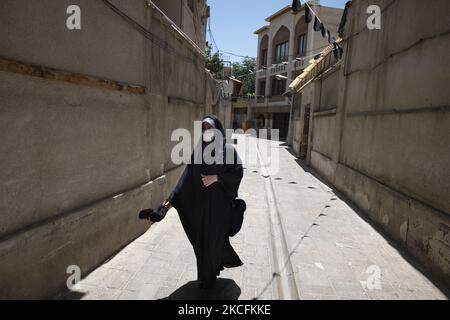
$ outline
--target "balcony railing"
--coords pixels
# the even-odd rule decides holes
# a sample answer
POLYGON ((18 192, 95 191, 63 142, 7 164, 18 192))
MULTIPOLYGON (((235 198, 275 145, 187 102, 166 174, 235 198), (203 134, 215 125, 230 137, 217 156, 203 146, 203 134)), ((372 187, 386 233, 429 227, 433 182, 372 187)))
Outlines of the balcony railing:
POLYGON ((266 106, 267 106, 271 104, 280 104, 280 102, 284 102, 287 106, 289 103, 289 98, 285 97, 281 95, 276 95, 272 96, 258 96, 254 98, 254 106, 256 107, 261 106, 259 107, 266 106))
POLYGON ((257 78, 265 78, 267 75, 267 70, 265 69, 261 69, 257 71, 257 78))
POLYGON ((287 72, 287 64, 283 63, 279 64, 278 64, 270 68, 270 74, 271 76, 274 75, 287 72))
POLYGON ((266 69, 261 69, 257 71, 257 78, 265 78, 268 74, 271 76, 278 74, 285 73, 287 72, 288 67, 289 63, 285 62, 283 63, 277 64, 270 67, 266 69))
POLYGON ((300 60, 295 60, 295 64, 294 65, 295 69, 298 69, 305 68, 307 60, 306 62, 306 59, 301 59, 303 60, 298 61, 300 60))
POLYGON ((262 96, 258 96, 257 98, 256 96, 256 103, 260 104, 261 103, 265 103, 266 97, 262 96))
POLYGON ((269 103, 280 102, 284 102, 288 103, 288 98, 285 97, 280 95, 274 95, 276 96, 271 96, 269 97, 267 102, 269 103))

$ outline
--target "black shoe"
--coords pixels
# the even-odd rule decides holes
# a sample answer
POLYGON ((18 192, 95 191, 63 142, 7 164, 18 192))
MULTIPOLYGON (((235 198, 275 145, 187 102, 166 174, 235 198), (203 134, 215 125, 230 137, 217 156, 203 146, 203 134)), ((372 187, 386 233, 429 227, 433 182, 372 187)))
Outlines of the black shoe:
POLYGON ((158 222, 162 221, 165 217, 167 213, 168 209, 166 207, 162 206, 156 210, 150 209, 142 210, 139 214, 139 219, 144 220, 149 220, 152 222, 158 222))

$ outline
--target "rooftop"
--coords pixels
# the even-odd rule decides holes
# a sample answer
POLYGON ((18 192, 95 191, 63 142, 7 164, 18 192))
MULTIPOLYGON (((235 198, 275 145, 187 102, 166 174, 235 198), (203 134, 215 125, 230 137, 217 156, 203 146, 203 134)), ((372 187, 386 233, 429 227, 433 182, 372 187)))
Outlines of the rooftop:
MULTIPOLYGON (((291 12, 291 6, 289 5, 281 9, 272 15, 267 18, 266 19, 267 22, 271 22, 272 21, 278 17, 288 12, 291 12)), ((303 9, 303 6, 302 7, 303 9)))
POLYGON ((254 32, 254 34, 259 34, 264 31, 269 29, 269 25, 265 25, 267 26, 264 26, 254 32))
MULTIPOLYGON (((264 20, 270 23, 277 18, 289 12, 296 14, 300 13, 300 12, 304 11, 305 5, 302 5, 296 13, 292 12, 292 7, 289 5, 287 5, 264 20)), ((264 31, 268 29, 269 29, 270 25, 265 25, 259 29, 254 32, 254 34, 259 34, 264 31)), ((332 9, 341 10, 343 9, 331 7, 319 5, 314 5, 320 7, 332 9)))

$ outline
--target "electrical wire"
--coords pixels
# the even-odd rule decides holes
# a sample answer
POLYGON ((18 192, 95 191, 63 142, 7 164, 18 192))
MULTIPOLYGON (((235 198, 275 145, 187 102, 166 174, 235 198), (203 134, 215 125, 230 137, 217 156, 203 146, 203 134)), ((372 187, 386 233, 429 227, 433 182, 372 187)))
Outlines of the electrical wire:
MULTIPOLYGON (((211 18, 209 18, 208 28, 208 32, 212 41, 218 52, 228 54, 236 57, 243 58, 249 58, 256 59, 257 57, 250 56, 246 55, 247 56, 236 54, 235 53, 223 50, 220 50, 214 38, 213 34, 211 30, 211 18)), ((323 23, 322 22, 320 18, 307 2, 308 1, 305 1, 305 5, 307 5, 310 9, 313 14, 318 18, 319 22, 323 23)), ((313 52, 318 50, 323 49, 329 46, 329 44, 328 44, 318 48, 306 51, 305 53, 313 52)), ((292 57, 296 57, 299 55, 295 54, 291 54, 293 55, 288 55, 288 58, 292 57)), ((311 57, 316 55, 316 54, 309 56, 311 57)), ((302 58, 304 57, 299 57, 302 58)))
MULTIPOLYGON (((320 23, 323 24, 323 22, 317 14, 312 8, 309 4, 307 0, 303 1, 305 2, 305 6, 309 6, 308 7, 316 18, 317 18, 320 23)), ((327 28, 326 28, 324 24, 324 28, 330 32, 331 35, 331 31, 327 28)), ((333 36, 335 39, 337 38, 333 36)))
POLYGON ((228 54, 234 56, 242 58, 249 58, 256 59, 256 57, 248 56, 239 55, 234 53, 222 50, 220 50, 220 52, 228 54))
POLYGON ((312 9, 310 5, 309 5, 307 0, 303 1, 305 2, 305 6, 308 6, 311 11, 318 20, 320 23, 324 23, 323 22, 313 9, 312 9))
MULTIPOLYGON (((242 58, 246 58, 257 59, 257 57, 250 56, 246 56, 240 55, 230 52, 223 50, 219 50, 219 52, 242 58)), ((331 44, 329 44, 313 49, 305 51, 305 53, 308 53, 318 51, 325 48, 329 46, 331 44)), ((298 57, 298 54, 291 54, 287 56, 288 58, 293 57, 300 58, 302 59, 315 56, 317 53, 316 54, 304 57, 298 57)))
POLYGON ((211 17, 209 17, 208 20, 208 31, 210 38, 210 39, 216 48, 216 49, 219 53, 220 51, 219 47, 218 47, 213 35, 211 28, 211 17))

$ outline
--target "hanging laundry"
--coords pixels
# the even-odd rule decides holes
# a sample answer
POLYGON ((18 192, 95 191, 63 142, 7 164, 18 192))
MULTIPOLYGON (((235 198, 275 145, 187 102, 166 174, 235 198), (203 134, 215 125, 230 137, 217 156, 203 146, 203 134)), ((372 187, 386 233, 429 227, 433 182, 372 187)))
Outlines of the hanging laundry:
POLYGON ((334 48, 333 50, 333 54, 336 60, 340 59, 339 58, 338 55, 339 51, 338 53, 338 47, 337 43, 333 43, 334 48))
POLYGON ((347 18, 349 9, 352 4, 352 1, 348 1, 345 5, 344 11, 342 16, 340 24, 338 30, 338 34, 340 38, 344 37, 345 27, 345 26, 347 22, 347 18))
POLYGON ((314 23, 314 31, 320 31, 321 22, 319 20, 317 16, 315 16, 314 23))
POLYGON ((335 42, 333 44, 334 47, 333 52, 335 58, 337 59, 341 59, 343 55, 343 47, 339 44, 335 42))
POLYGON ((307 24, 311 22, 312 20, 312 13, 310 8, 308 4, 306 4, 305 7, 305 21, 307 24))
POLYGON ((299 10, 300 0, 293 0, 292 5, 292 9, 295 13, 296 12, 299 10))
POLYGON ((322 37, 326 38, 325 37, 326 35, 326 31, 327 31, 323 23, 321 23, 320 28, 321 33, 322 37))

